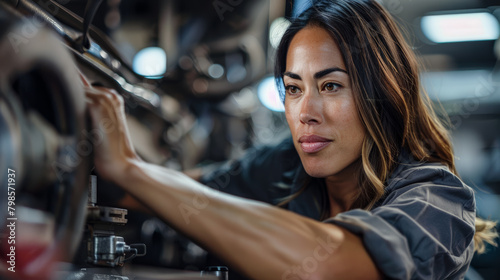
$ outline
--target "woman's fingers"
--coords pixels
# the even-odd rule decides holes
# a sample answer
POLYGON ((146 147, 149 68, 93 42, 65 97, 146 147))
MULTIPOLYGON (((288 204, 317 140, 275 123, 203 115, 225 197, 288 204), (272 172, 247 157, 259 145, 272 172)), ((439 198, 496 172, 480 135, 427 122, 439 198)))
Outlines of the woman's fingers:
POLYGON ((95 143, 95 162, 97 170, 105 178, 113 180, 123 172, 124 166, 131 160, 140 160, 136 153, 132 143, 128 129, 124 107, 124 98, 112 89, 101 87, 94 87, 90 86, 85 88, 85 93, 88 100, 87 105, 92 121, 93 128, 102 136, 100 143, 95 143))
POLYGON ((116 92, 115 90, 108 88, 97 86, 92 86, 91 82, 89 81, 81 71, 79 71, 79 75, 85 91, 86 99, 89 102, 94 102, 91 100, 94 100, 100 97, 107 97, 110 99, 108 100, 113 100, 116 104, 117 105, 123 106, 123 97, 116 92))

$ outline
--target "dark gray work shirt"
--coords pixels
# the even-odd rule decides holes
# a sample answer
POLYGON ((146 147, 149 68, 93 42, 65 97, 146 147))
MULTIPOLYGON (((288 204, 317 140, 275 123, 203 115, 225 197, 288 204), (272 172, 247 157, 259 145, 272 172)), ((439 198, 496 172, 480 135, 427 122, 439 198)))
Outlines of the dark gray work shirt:
MULTIPOLYGON (((370 211, 358 209, 346 211, 324 221, 341 226, 361 237, 366 249, 381 272, 389 279, 459 279, 463 278, 473 256, 473 241, 475 217, 475 203, 473 191, 443 165, 438 163, 425 163, 416 161, 404 151, 399 158, 399 164, 386 183, 385 194, 370 211)), ((316 220, 320 219, 320 209, 325 197, 324 180, 311 178, 305 173, 291 139, 288 139, 276 146, 253 149, 240 159, 229 163, 203 176, 202 182, 211 187, 230 194, 266 202, 275 205, 284 197, 298 191, 307 178, 309 186, 306 191, 286 206, 289 210, 316 220)))

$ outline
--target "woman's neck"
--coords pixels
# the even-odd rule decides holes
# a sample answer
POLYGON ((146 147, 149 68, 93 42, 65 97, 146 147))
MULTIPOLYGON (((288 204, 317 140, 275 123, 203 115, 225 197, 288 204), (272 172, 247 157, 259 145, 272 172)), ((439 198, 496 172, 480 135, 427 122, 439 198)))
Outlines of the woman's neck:
POLYGON ((344 169, 341 173, 325 178, 325 182, 330 206, 330 216, 334 216, 342 212, 349 210, 352 206, 355 200, 359 193, 358 180, 359 168, 359 161, 357 161, 344 169))

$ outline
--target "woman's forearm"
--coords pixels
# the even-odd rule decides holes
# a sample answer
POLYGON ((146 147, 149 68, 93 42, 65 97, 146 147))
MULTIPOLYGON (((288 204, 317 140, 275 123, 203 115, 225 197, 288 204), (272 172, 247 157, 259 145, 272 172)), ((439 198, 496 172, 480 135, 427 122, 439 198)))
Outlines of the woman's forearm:
POLYGON ((321 275, 324 269, 348 249, 349 242, 346 242, 346 232, 336 226, 320 223, 285 210, 262 203, 221 193, 204 186, 181 173, 144 162, 133 162, 125 176, 118 178, 119 184, 149 207, 172 226, 218 255, 254 279, 307 279, 315 275, 321 275))

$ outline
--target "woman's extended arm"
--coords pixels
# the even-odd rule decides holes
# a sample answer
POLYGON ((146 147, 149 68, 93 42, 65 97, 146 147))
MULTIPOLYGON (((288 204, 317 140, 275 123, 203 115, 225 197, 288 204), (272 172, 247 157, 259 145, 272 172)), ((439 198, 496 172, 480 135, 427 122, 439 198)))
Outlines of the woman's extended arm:
POLYGON ((253 279, 380 279, 381 276, 359 238, 338 226, 322 223, 270 205, 224 194, 203 186, 182 173, 144 162, 137 157, 132 146, 124 120, 123 99, 108 89, 88 87, 87 91, 88 107, 92 118, 95 131, 101 135, 95 143, 96 168, 101 176, 119 185, 149 207, 172 226, 221 257, 253 279))

